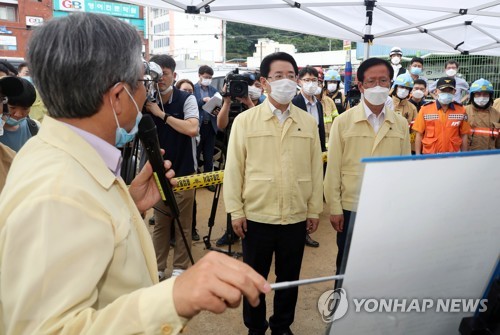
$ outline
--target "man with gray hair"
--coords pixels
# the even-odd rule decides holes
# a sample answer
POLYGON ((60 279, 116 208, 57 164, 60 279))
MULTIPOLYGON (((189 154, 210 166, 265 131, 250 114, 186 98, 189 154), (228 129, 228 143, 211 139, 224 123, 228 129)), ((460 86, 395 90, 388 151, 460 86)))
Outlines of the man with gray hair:
MULTIPOLYGON (((141 59, 141 39, 133 27, 110 16, 87 13, 79 13, 51 21, 34 31, 27 52, 33 79, 49 111, 37 136, 29 140, 15 158, 0 199, 0 333, 8 334, 178 334, 190 318, 203 309, 219 313, 240 303, 242 294, 254 305, 258 305, 258 295, 270 291, 269 284, 248 266, 221 254, 209 254, 177 278, 158 283, 153 245, 141 215, 161 198, 154 180, 151 165, 147 163, 128 188, 120 177, 121 152, 116 148, 133 139, 146 97, 145 87, 141 83, 144 74, 141 59)), ((170 162, 165 161, 166 178, 173 178, 170 162)))

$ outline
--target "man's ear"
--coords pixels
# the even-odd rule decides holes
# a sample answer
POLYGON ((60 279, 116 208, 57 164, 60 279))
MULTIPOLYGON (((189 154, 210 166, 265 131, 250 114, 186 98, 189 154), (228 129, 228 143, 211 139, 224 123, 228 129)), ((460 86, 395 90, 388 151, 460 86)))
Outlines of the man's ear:
POLYGON ((110 88, 107 94, 107 99, 117 115, 121 114, 122 110, 121 109, 120 96, 124 89, 124 83, 120 82, 114 85, 114 86, 110 88))
POLYGON ((267 90, 268 84, 267 79, 262 76, 261 75, 260 79, 259 79, 263 89, 266 92, 270 92, 267 90))
POLYGON ((363 93, 364 93, 364 89, 361 82, 358 81, 357 85, 360 92, 363 93))

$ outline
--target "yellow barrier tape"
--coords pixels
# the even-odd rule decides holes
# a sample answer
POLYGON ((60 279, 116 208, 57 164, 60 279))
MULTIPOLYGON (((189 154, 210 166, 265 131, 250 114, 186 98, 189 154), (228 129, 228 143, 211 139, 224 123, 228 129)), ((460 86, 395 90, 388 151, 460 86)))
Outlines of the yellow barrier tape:
MULTIPOLYGON (((176 177, 177 182, 177 186, 172 189, 176 192, 183 191, 193 189, 206 187, 212 185, 223 184, 224 170, 223 170, 206 173, 198 174, 188 176, 176 177)), ((322 155, 323 162, 327 162, 327 152, 323 152, 322 155)))
POLYGON ((177 192, 179 191, 183 191, 197 188, 201 188, 212 185, 222 184, 223 180, 224 172, 223 170, 219 171, 215 171, 207 173, 192 175, 188 176, 176 177, 177 182, 177 186, 172 189, 177 192))

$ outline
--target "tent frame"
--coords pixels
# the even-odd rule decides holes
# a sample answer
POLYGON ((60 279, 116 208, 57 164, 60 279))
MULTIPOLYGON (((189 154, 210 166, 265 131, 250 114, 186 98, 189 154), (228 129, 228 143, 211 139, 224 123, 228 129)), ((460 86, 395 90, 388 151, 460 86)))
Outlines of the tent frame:
POLYGON ((217 0, 204 0, 193 6, 186 5, 177 0, 162 0, 162 1, 183 11, 188 14, 207 14, 211 12, 262 9, 296 8, 342 29, 356 36, 365 43, 364 59, 370 57, 370 46, 376 38, 408 35, 422 33, 427 35, 462 54, 476 53, 500 47, 500 39, 482 28, 500 29, 500 26, 484 25, 467 20, 462 23, 446 26, 431 28, 425 28, 425 26, 445 20, 467 15, 494 17, 500 17, 500 12, 484 11, 487 9, 499 5, 500 1, 493 1, 469 8, 462 8, 458 9, 443 7, 429 7, 404 3, 389 3, 377 4, 377 0, 352 1, 324 3, 302 3, 291 0, 281 0, 283 3, 233 6, 209 6, 217 0), (364 6, 366 11, 366 20, 363 32, 358 31, 342 23, 328 17, 313 9, 319 7, 339 7, 342 6, 364 6), (455 45, 436 34, 436 31, 458 26, 466 25, 468 29, 475 29, 493 41, 469 50, 463 48, 464 41, 455 45), (373 14, 376 9, 402 22, 403 26, 372 35, 373 14), (403 17, 392 10, 399 8, 421 10, 427 10, 431 9, 436 12, 442 12, 445 14, 435 18, 414 22, 403 17))

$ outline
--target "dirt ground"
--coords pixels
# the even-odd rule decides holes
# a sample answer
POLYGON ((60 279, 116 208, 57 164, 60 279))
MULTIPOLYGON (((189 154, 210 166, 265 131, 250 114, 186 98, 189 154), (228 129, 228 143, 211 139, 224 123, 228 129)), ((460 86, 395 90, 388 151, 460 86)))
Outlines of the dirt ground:
MULTIPOLYGON (((320 224, 318 230, 311 236, 320 243, 320 248, 305 247, 301 273, 301 279, 313 278, 333 275, 335 271, 335 259, 337 251, 335 240, 336 235, 328 220, 326 208, 320 217, 320 224)), ((321 294, 333 287, 333 282, 326 282, 311 285, 307 285, 299 287, 299 298, 297 304, 294 323, 291 328, 295 335, 307 335, 326 334, 327 325, 322 320, 317 308, 317 303, 321 294)), ((229 310, 219 316, 208 312, 203 312, 189 322, 186 328, 185 334, 202 334, 213 335, 222 334, 226 335, 241 334, 247 334, 247 330, 243 323, 242 316, 242 306, 238 308, 229 310)), ((208 234, 208 222, 214 194, 206 189, 198 189, 196 198, 198 203, 197 226, 199 234, 202 238, 208 234)), ((221 194, 214 226, 212 230, 211 238, 212 246, 215 247, 215 241, 225 232, 226 222, 226 216, 223 201, 221 194)), ((208 252, 201 240, 193 243, 192 251, 195 262, 208 252)), ((266 298, 268 317, 272 315, 272 302, 274 294, 270 292, 266 298)), ((271 284, 275 281, 274 269, 273 265, 268 280, 271 284)), ((241 251, 241 241, 233 246, 233 250, 241 251)), ((171 250, 167 264, 171 266, 173 249, 171 250)), ((169 267, 167 274, 173 270, 169 267)))

